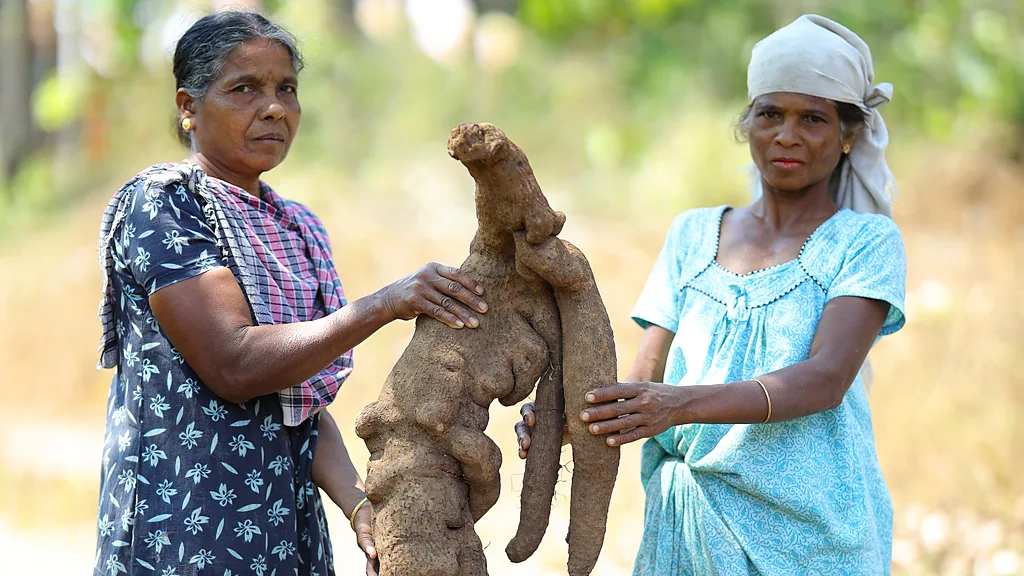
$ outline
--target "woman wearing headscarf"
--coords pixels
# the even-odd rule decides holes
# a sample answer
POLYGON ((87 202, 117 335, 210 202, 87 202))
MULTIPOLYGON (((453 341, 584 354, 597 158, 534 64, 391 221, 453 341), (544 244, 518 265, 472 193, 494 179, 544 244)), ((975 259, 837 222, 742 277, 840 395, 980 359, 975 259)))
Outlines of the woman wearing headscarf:
MULTIPOLYGON (((856 34, 827 18, 806 14, 755 45, 748 71, 749 105, 739 121, 757 170, 751 205, 740 208, 725 206, 690 210, 677 217, 631 316, 646 330, 627 383, 592 391, 586 399, 596 404, 578 416, 613 447, 649 437, 643 448, 641 476, 646 493, 644 531, 633 574, 648 576, 688 574, 888 574, 891 554, 892 507, 876 455, 866 391, 859 372, 873 343, 904 325, 905 255, 900 233, 891 218, 892 177, 883 157, 888 135, 877 108, 891 99, 892 86, 874 83, 870 50, 856 34)), ((526 428, 534 419, 528 409, 518 429, 524 449, 530 447, 526 428)))
POLYGON ((104 274, 102 368, 116 368, 109 396, 99 502, 96 574, 257 574, 330 575, 334 569, 320 489, 343 510, 367 559, 367 574, 375 571, 370 509, 336 424, 326 409, 352 370, 351 349, 388 322, 428 314, 455 328, 478 326, 476 314, 486 312, 482 287, 456 269, 432 264, 366 297, 347 303, 323 225, 307 207, 280 196, 259 178, 284 160, 299 125, 298 74, 302 64, 292 36, 275 24, 254 13, 222 12, 201 19, 180 38, 173 57, 180 136, 191 152, 184 163, 155 165, 141 172, 114 195, 102 219, 100 251, 104 274))

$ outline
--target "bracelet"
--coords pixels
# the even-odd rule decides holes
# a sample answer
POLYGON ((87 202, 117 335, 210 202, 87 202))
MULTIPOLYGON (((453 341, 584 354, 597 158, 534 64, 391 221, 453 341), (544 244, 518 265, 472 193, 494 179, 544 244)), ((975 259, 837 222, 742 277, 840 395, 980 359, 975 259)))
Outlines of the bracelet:
POLYGON ((753 381, 757 382, 761 387, 764 392, 767 402, 767 415, 765 419, 762 423, 767 423, 770 421, 772 413, 772 405, 770 396, 765 385, 761 380, 757 378, 753 378, 753 381))
POLYGON ((350 525, 353 531, 355 531, 355 525, 354 527, 355 518, 357 514, 363 505, 369 503, 368 498, 364 496, 360 502, 354 507, 350 517, 350 525))

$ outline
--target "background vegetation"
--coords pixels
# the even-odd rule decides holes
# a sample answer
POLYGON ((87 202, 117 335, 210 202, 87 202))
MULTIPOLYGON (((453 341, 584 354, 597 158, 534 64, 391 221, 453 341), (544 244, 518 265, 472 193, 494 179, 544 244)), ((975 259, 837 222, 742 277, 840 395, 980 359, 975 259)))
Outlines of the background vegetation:
MULTIPOLYGON (((590 257, 615 327, 624 376, 640 337, 627 318, 673 215, 692 206, 745 202, 747 150, 732 139, 732 121, 745 103, 745 65, 755 41, 807 10, 831 16, 861 34, 873 49, 878 80, 894 82, 896 99, 882 110, 892 134, 889 158, 903 193, 895 210, 909 254, 908 327, 872 352, 877 377, 872 396, 879 454, 897 510, 894 574, 1024 574, 1024 424, 1022 273, 1024 269, 1024 4, 1017 0, 476 0, 252 1, 299 35, 309 64, 302 76, 303 127, 286 164, 265 177, 279 192, 310 204, 327 223, 350 298, 366 294, 431 260, 460 263, 474 229, 471 179, 445 153, 446 134, 460 120, 494 121, 527 151, 550 202, 570 216, 565 234, 590 257)), ((98 471, 109 373, 94 371, 100 279, 94 251, 99 215, 112 190, 145 166, 186 155, 173 138, 173 87, 167 48, 190 23, 220 3, 146 0, 0 0, 0 383, 9 401, 0 405, 0 548, 19 574, 82 573, 92 563, 98 471)), ((514 456, 513 409, 494 409, 490 431, 505 453, 502 499, 479 525, 494 573, 564 574, 568 489, 561 489, 549 536, 527 567, 511 566, 501 551, 514 530, 522 465, 514 456)), ((639 447, 625 448, 604 554, 595 574, 627 573, 637 546, 644 502, 637 475, 639 447)), ((342 425, 373 397, 411 335, 411 324, 387 326, 356 352, 357 369, 331 411, 342 425)), ((355 573, 358 555, 344 518, 332 515, 339 574, 355 573)), ((360 439, 345 428, 345 438, 360 468, 367 455, 360 439)))

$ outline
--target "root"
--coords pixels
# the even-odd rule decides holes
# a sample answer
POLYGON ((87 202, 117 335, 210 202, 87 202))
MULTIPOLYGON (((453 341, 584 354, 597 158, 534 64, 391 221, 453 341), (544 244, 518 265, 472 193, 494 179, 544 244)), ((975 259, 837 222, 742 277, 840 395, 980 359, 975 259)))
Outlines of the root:
MULTIPOLYGON (((473 524, 496 503, 500 490, 500 450, 483 432, 488 422, 488 406, 496 399, 507 405, 519 402, 537 388, 537 424, 524 476, 520 530, 506 552, 517 562, 533 553, 545 533, 559 468, 564 410, 575 410, 580 390, 607 379, 609 365, 613 382, 615 363, 610 327, 585 259, 565 256, 557 236, 566 219, 550 208, 522 151, 492 124, 461 124, 450 133, 448 152, 462 162, 476 181, 477 231, 461 269, 483 285, 490 308, 478 328, 456 331, 424 315, 417 320, 414 337, 387 379, 378 400, 366 406, 357 418, 356 431, 371 452, 366 481, 367 495, 373 505, 373 531, 379 555, 381 576, 435 575, 486 576, 486 560, 473 524), (563 395, 563 381, 572 394, 563 395), (558 259, 547 264, 537 258, 558 259)), ((612 454, 595 449, 590 435, 574 437, 573 442, 601 486, 594 488, 593 479, 574 473, 571 506, 570 572, 587 574, 602 544, 609 495, 615 475, 612 454), (585 483, 597 496, 589 496, 580 488, 585 483), (580 525, 600 522, 585 531, 580 525), (596 538, 596 545, 580 538, 596 538)))

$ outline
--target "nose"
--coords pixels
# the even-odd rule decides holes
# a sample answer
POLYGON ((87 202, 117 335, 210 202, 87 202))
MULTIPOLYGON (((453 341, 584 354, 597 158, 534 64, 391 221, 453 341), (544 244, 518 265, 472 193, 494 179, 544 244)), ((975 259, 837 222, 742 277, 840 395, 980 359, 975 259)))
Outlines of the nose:
POLYGON ((798 119, 794 120, 786 119, 779 127, 778 131, 775 138, 775 142, 786 148, 788 148, 799 145, 800 141, 798 133, 798 127, 797 125, 798 119))
POLYGON ((285 107, 280 102, 274 101, 269 103, 261 115, 261 118, 265 120, 274 121, 285 118, 286 111, 285 107))

